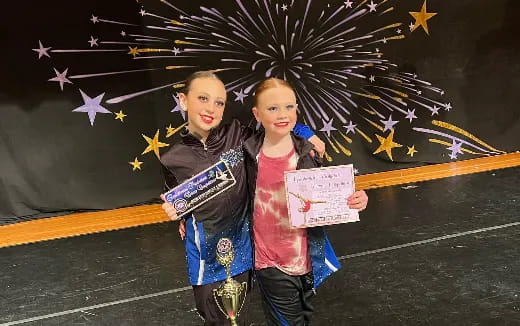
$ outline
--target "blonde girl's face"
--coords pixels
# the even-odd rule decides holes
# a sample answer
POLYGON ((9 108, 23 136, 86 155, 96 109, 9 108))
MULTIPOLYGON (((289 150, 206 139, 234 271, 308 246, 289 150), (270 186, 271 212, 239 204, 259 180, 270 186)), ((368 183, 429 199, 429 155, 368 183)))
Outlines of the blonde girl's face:
POLYGON ((257 105, 253 109, 253 113, 258 122, 262 124, 266 133, 275 136, 285 136, 294 128, 297 118, 297 111, 296 97, 293 90, 285 86, 277 86, 266 90, 261 93, 257 100, 257 105))
POLYGON ((192 81, 188 94, 180 93, 179 97, 182 108, 187 111, 188 123, 188 128, 191 133, 197 134, 203 138, 207 137, 211 129, 219 125, 222 120, 226 101, 226 91, 223 83, 219 80, 212 78, 198 78, 192 81))

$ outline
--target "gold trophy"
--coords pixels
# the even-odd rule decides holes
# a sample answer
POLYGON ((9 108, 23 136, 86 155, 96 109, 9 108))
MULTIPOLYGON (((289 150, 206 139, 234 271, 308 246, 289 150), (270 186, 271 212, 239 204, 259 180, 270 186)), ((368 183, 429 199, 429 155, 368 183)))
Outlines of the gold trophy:
POLYGON ((234 259, 234 252, 233 245, 230 239, 226 238, 221 238, 218 242, 216 252, 216 256, 217 260, 220 264, 225 266, 226 270, 227 278, 218 288, 213 290, 213 295, 216 303, 222 313, 229 319, 232 326, 238 326, 237 319, 244 304, 246 296, 247 286, 247 282, 239 283, 231 277, 230 268, 231 264, 234 259))

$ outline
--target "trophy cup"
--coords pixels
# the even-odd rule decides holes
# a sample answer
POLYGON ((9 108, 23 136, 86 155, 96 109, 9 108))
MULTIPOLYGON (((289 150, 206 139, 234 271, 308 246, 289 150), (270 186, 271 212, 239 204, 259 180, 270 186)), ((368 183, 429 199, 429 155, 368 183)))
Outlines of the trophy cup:
POLYGON ((237 322, 237 318, 244 304, 247 290, 247 282, 240 283, 233 279, 232 280, 230 269, 231 264, 234 259, 234 251, 232 243, 229 238, 221 238, 218 242, 216 252, 217 261, 226 268, 227 279, 217 288, 213 290, 213 295, 216 303, 221 312, 229 319, 232 326, 238 326, 237 322))

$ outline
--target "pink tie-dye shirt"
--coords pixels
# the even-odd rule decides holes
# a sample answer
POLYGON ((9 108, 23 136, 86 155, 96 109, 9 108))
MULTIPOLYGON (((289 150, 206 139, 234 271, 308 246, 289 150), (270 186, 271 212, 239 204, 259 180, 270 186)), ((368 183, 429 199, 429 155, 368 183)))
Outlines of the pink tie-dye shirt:
POLYGON ((305 229, 296 229, 290 227, 283 172, 296 169, 297 155, 293 149, 290 153, 282 157, 267 157, 261 151, 258 158, 258 171, 254 209, 254 221, 253 225, 255 249, 255 269, 274 267, 290 275, 303 275, 311 271, 307 240, 307 233, 305 229))

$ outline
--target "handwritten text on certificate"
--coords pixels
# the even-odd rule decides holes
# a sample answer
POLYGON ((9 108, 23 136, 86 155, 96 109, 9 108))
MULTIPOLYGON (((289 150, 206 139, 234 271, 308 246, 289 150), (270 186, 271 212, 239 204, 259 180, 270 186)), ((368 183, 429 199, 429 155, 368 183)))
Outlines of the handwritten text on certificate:
POLYGON ((359 221, 359 215, 357 210, 349 208, 346 199, 349 196, 355 191, 353 165, 338 166, 290 171, 285 172, 285 180, 289 215, 292 227, 301 228, 359 221))

